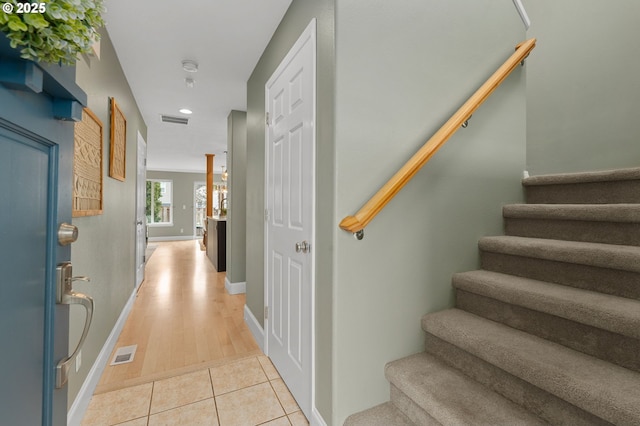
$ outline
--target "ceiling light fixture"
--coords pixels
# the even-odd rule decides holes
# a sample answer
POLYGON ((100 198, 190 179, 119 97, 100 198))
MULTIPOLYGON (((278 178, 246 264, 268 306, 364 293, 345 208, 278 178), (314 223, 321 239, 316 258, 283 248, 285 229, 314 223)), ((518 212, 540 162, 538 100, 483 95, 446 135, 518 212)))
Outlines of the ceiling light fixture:
POLYGON ((198 71, 198 64, 196 61, 192 60, 183 60, 182 62, 182 66, 183 70, 187 72, 194 73, 198 71))
POLYGON ((180 113, 187 114, 192 114, 193 111, 189 109, 185 108, 183 108, 179 110, 180 113))
MULTIPOLYGON (((226 166, 223 169, 221 176, 221 178, 223 182, 227 182, 228 178, 228 170, 226 166)), ((225 157, 225 163, 227 160, 227 151, 224 151, 225 157)))

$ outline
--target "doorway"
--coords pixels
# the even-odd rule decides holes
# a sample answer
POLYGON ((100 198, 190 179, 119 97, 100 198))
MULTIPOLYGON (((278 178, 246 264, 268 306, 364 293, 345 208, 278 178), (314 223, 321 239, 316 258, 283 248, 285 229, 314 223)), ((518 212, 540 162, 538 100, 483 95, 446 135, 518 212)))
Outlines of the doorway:
MULTIPOLYGON (((197 238, 203 237, 206 224, 206 205, 207 199, 206 182, 196 181, 198 182, 194 182, 194 226, 193 235, 197 238)), ((213 200, 217 199, 214 195, 213 200)))
POLYGON ((137 138, 137 171, 136 194, 136 288, 138 288, 144 279, 144 273, 146 261, 147 230, 146 209, 146 163, 147 147, 146 142, 138 131, 137 138))

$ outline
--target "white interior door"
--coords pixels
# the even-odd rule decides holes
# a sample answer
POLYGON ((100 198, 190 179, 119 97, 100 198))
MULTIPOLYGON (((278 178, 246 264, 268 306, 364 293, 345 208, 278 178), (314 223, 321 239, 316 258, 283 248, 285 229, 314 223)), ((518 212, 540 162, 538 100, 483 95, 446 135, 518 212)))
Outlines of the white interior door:
POLYGON ((144 279, 146 242, 146 216, 145 212, 146 206, 146 152, 147 154, 146 142, 140 133, 138 133, 137 156, 137 177, 136 200, 136 288, 141 284, 144 279))
POLYGON ((307 28, 266 84, 267 129, 266 134, 266 204, 267 214, 265 264, 267 283, 265 290, 268 312, 265 322, 267 352, 304 413, 310 418, 313 392, 313 345, 314 245, 315 168, 315 19, 307 28))

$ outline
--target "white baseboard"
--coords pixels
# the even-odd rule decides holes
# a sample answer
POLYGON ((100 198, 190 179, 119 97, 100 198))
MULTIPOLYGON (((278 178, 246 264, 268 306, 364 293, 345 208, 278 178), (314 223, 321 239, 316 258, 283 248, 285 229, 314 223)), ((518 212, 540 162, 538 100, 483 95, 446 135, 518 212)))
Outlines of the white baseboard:
POLYGON ((191 235, 189 236, 176 236, 154 237, 150 237, 149 236, 148 241, 152 242, 167 241, 179 241, 192 240, 200 238, 202 238, 191 235))
MULTIPOLYGON (((264 352, 264 329, 259 323, 256 318, 245 303, 244 310, 244 320, 257 343, 262 351, 264 352)), ((327 426, 327 424, 315 406, 315 404, 313 404, 311 416, 310 421, 310 426, 327 426)))
POLYGON ((264 352, 264 332, 263 328, 245 303, 244 310, 244 320, 257 343, 261 350, 264 352))
POLYGON ((318 411, 314 403, 314 405, 312 409, 312 416, 310 420, 310 426, 327 426, 327 424, 322 417, 318 411))
POLYGON ((136 290, 135 288, 123 309, 118 319, 97 358, 89 372, 82 386, 68 412, 67 419, 67 426, 79 426, 84 416, 94 392, 99 382, 101 376, 109 360, 109 358, 115 346, 135 301, 136 297, 136 290))
POLYGON ((227 279, 229 278, 225 278, 225 287, 229 294, 235 295, 236 294, 241 294, 246 293, 246 282, 240 282, 232 283, 227 279))

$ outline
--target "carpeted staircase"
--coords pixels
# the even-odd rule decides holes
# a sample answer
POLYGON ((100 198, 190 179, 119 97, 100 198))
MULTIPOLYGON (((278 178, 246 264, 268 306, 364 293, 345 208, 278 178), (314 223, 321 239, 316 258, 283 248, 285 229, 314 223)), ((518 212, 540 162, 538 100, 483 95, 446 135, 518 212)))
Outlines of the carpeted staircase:
POLYGON ((505 236, 482 238, 479 242, 482 270, 454 274, 452 282, 456 295, 456 308, 425 315, 421 323, 426 335, 425 352, 388 363, 384 370, 391 387, 391 401, 349 417, 345 426, 438 425, 640 425, 640 168, 611 171, 529 177, 523 181, 528 204, 504 206, 505 236))

